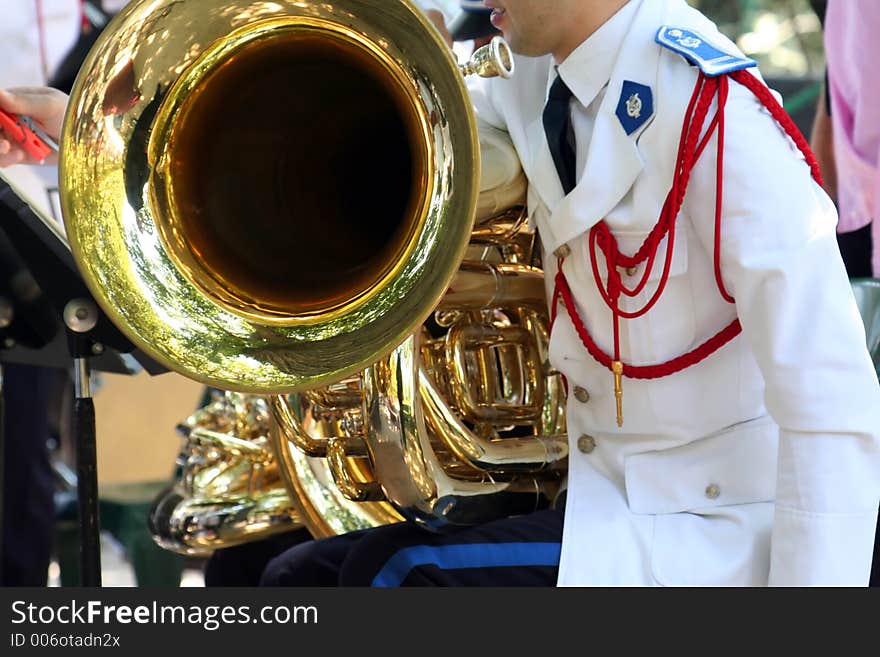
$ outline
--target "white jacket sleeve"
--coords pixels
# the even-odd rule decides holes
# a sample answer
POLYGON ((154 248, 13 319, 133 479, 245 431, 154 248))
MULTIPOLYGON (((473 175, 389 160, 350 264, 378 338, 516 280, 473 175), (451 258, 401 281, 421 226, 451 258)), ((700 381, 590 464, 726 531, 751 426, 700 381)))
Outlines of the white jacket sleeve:
MULTIPOLYGON (((736 300, 737 313, 765 380, 765 404, 780 429, 775 517, 771 541, 770 585, 792 585, 866 586, 869 577, 880 490, 880 387, 866 347, 864 329, 836 243, 836 212, 830 200, 812 179, 807 165, 795 147, 748 89, 731 80, 726 116, 721 264, 725 285, 736 300)), ((709 254, 713 252, 716 166, 716 142, 713 138, 694 170, 684 208, 709 254), (694 207, 693 198, 701 198, 701 207, 694 207)))
POLYGON ((525 203, 527 183, 517 152, 506 129, 506 124, 502 115, 495 107, 492 101, 491 79, 477 78, 467 82, 477 120, 480 143, 481 167, 480 192, 476 214, 477 221, 491 216, 516 204, 525 203))

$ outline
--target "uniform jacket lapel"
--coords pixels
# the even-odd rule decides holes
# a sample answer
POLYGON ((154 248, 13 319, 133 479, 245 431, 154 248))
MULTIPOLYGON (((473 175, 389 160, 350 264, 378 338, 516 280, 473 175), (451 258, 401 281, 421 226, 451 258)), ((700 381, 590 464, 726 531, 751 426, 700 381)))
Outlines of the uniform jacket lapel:
POLYGON ((534 186, 547 207, 552 209, 556 207, 565 195, 552 158, 543 125, 543 116, 539 113, 537 118, 526 128, 527 136, 527 143, 536 145, 531 149, 531 166, 526 168, 530 173, 530 184, 534 186))
POLYGON ((547 251, 554 251, 561 245, 587 231, 606 216, 629 191, 644 166, 637 140, 653 121, 653 116, 631 134, 627 134, 616 113, 625 80, 649 87, 655 93, 660 48, 654 41, 654 35, 662 22, 666 2, 655 0, 643 0, 620 51, 596 119, 584 169, 574 190, 565 198, 555 169, 540 119, 528 128, 539 132, 540 146, 535 150, 533 182, 552 213, 543 237, 547 251))

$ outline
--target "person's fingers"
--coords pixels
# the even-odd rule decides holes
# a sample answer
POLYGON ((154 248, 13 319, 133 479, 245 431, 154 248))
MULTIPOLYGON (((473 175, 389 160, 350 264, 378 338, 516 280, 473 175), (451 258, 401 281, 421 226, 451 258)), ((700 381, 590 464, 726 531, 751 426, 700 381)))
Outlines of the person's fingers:
POLYGON ((59 90, 48 87, 9 87, 11 88, 0 89, 0 103, 10 104, 12 111, 19 112, 35 107, 48 107, 55 103, 61 99, 66 99, 66 95, 59 90))
POLYGON ((23 107, 20 99, 14 95, 3 89, 0 89, 0 108, 8 112, 17 114, 22 112, 23 107))
POLYGON ((0 89, 0 107, 8 112, 30 116, 36 118, 47 113, 50 107, 51 96, 41 93, 37 90, 26 88, 20 88, 16 89, 0 89))
POLYGON ((58 90, 50 88, 19 87, 8 89, 0 89, 0 108, 12 113, 28 116, 39 122, 50 136, 57 139, 60 133, 67 102, 67 95, 58 90))
POLYGON ((26 158, 26 155, 18 145, 3 137, 0 131, 0 168, 19 163, 26 158))
POLYGON ((53 152, 48 155, 42 162, 37 162, 19 145, 15 142, 3 138, 1 131, 0 134, 0 168, 22 163, 33 164, 57 164, 58 160, 57 153, 53 152))
POLYGON ((17 148, 5 154, 0 154, 0 168, 2 168, 25 162, 25 153, 20 149, 17 148))

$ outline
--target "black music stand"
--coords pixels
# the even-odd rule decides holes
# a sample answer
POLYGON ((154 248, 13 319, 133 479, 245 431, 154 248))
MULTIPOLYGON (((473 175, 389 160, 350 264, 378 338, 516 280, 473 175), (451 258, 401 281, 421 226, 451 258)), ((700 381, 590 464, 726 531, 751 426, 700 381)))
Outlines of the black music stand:
MULTIPOLYGON (((154 376, 168 370, 137 350, 100 309, 78 272, 66 239, 56 223, 29 205, 0 172, 0 331, 0 363, 11 362, 67 369, 73 362, 75 395, 73 411, 73 434, 76 441, 77 483, 80 535, 80 584, 93 587, 101 585, 100 534, 96 455, 95 410, 90 388, 91 369, 120 374, 134 374, 144 370, 154 376)), ((2 525, 3 481, 0 472, 0 529, 2 525)), ((5 446, 0 423, 0 455, 5 446)))

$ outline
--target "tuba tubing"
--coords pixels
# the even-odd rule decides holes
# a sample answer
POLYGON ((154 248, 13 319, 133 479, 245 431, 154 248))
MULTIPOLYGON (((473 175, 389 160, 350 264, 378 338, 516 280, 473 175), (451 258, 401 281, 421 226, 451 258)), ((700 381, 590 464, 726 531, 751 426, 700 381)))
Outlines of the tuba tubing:
POLYGON ((481 482, 455 479, 449 476, 438 461, 430 444, 423 414, 419 403, 417 338, 412 336, 390 354, 366 370, 364 377, 366 416, 366 441, 375 470, 376 478, 381 484, 387 498, 405 518, 434 530, 455 525, 468 525, 508 516, 528 513, 540 508, 542 496, 541 484, 532 476, 517 476, 503 483, 495 480, 486 472, 481 482))
POLYGON ((492 440, 484 439, 468 429, 449 409, 427 374, 420 367, 419 378, 420 398, 426 421, 433 434, 441 438, 446 447, 459 459, 477 469, 496 473, 536 473, 560 466, 568 456, 568 443, 566 435, 536 436, 525 438, 506 438, 502 440, 492 440))
POLYGON ((508 304, 515 300, 518 305, 528 306, 534 309, 543 310, 546 306, 546 294, 543 273, 541 269, 519 264, 495 264, 479 261, 463 261, 458 271, 453 277, 448 289, 437 307, 441 310, 476 310, 492 308, 508 304))

